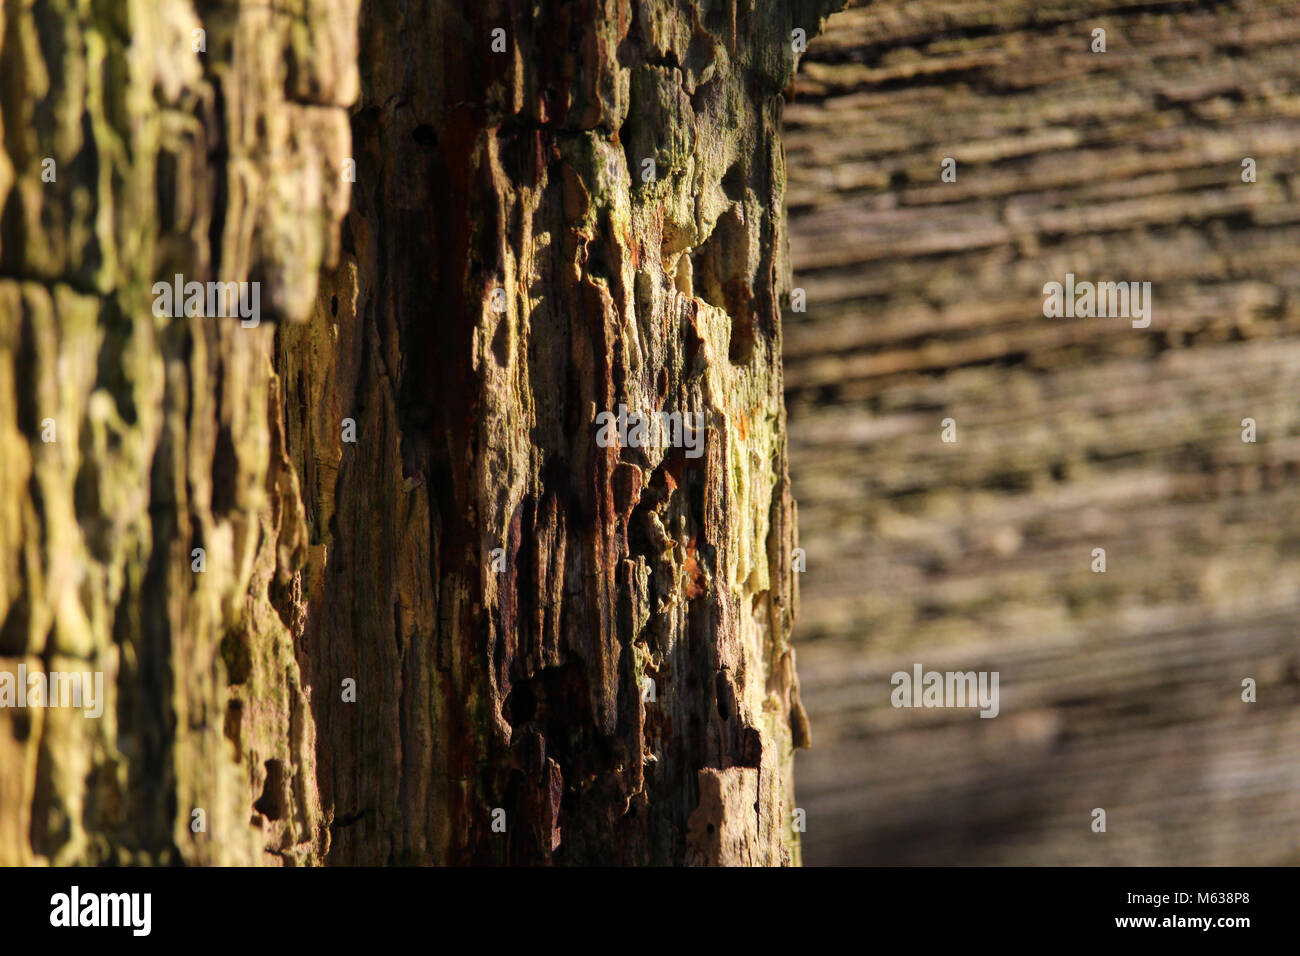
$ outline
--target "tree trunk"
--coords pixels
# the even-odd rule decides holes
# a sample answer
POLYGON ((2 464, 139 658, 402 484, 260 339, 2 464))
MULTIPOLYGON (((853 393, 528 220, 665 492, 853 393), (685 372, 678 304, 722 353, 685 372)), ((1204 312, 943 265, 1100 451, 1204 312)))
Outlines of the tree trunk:
POLYGON ((811 38, 834 0, 700 9, 683 1, 464 4, 435 0, 366 5, 355 44, 356 4, 306 0, 294 9, 133 0, 112 14, 54 2, 19 8, 1 23, 0 431, 10 451, 0 469, 0 671, 102 670, 106 705, 99 720, 68 709, 0 709, 0 862, 385 863, 795 863, 791 751, 809 740, 788 639, 796 605, 794 509, 786 471, 780 313, 788 292, 780 116, 801 30, 811 38), (152 316, 153 282, 261 281, 267 322, 152 316), (603 446, 597 416, 621 410, 700 416, 700 446, 603 446), (41 181, 44 157, 57 160, 57 180, 41 181))
POLYGON ((291 448, 298 449, 313 545, 303 588, 309 600, 304 648, 320 735, 332 743, 319 762, 322 793, 335 812, 333 860, 345 862, 785 863, 795 861, 791 751, 808 740, 790 649, 794 523, 786 467, 780 364, 780 307, 787 290, 779 111, 794 68, 791 30, 817 31, 819 10, 750 12, 734 4, 701 17, 691 4, 581 2, 535 17, 524 4, 412 3, 395 16, 371 8, 362 28, 363 96, 353 124, 359 170, 342 266, 324 281, 316 321, 283 335, 277 367, 295 392, 286 409, 291 448), (628 410, 698 415, 704 431, 699 456, 684 448, 599 447, 597 414, 628 410), (341 419, 356 419, 356 444, 339 442, 341 419), (357 703, 339 703, 344 679, 357 681, 357 703))
POLYGON ((296 12, 252 2, 201 5, 201 17, 184 0, 134 0, 121 4, 6 4, 0 45, 0 444, 0 672, 102 672, 105 701, 101 718, 64 708, 0 707, 0 863, 241 863, 319 860, 328 842, 315 782, 313 720, 294 652, 286 588, 306 547, 295 476, 286 454, 278 384, 271 362, 277 318, 306 318, 322 262, 336 257, 338 227, 348 196, 338 163, 350 150, 346 106, 356 98, 355 2, 311 2, 296 12), (177 274, 187 281, 259 281, 265 322, 247 328, 235 319, 154 317, 152 284, 177 274))

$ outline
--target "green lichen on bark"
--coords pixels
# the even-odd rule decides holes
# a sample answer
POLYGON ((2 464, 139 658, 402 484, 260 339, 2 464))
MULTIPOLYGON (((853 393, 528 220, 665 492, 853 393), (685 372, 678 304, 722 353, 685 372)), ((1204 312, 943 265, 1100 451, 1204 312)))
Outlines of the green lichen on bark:
POLYGON ((62 709, 0 709, 0 863, 248 863, 319 860, 327 845, 315 793, 314 736, 289 627, 274 604, 302 561, 296 483, 285 456, 272 360, 273 319, 302 319, 314 298, 319 267, 332 256, 348 191, 338 172, 349 151, 345 106, 355 94, 355 2, 279 5, 232 2, 195 8, 188 0, 6 3, 0 19, 0 430, 7 452, 0 473, 0 669, 103 671, 106 702, 101 719, 62 709), (177 273, 192 281, 260 281, 264 324, 247 330, 229 319, 155 317, 151 285, 177 273), (221 644, 231 635, 242 654, 235 674, 221 644), (191 571, 191 551, 206 550, 205 573, 191 571), (206 831, 190 828, 195 808, 205 811, 206 831), (312 25, 311 50, 303 48, 302 24, 312 25), (48 419, 56 441, 41 440, 48 419))

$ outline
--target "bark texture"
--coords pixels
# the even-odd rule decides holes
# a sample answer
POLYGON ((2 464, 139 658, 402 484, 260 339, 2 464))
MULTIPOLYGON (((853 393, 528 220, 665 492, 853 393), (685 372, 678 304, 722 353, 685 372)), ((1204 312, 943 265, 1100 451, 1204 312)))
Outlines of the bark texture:
POLYGON ((295 661, 286 593, 306 543, 295 475, 287 457, 272 357, 276 318, 304 319, 313 305, 320 266, 337 256, 338 227, 349 196, 339 165, 350 152, 346 106, 356 98, 355 0, 282 3, 148 0, 8 2, 0 13, 0 535, 0 672, 101 671, 106 709, 98 720, 73 709, 0 707, 0 864, 310 862, 329 845, 315 785, 315 744, 307 692, 295 661), (179 273, 188 281, 261 281, 263 323, 244 329, 235 318, 155 318, 151 286, 179 273), (205 549, 203 573, 192 571, 195 548, 205 549))
POLYGON ((819 746, 798 761, 808 863, 975 864, 1297 864, 1300 856, 1300 661, 1295 628, 1300 609, 1300 418, 1295 397, 1300 377, 1300 209, 1294 172, 1300 139, 1300 7, 1294 3, 890 2, 838 13, 801 65, 796 103, 786 111, 793 283, 808 290, 808 311, 785 326, 792 471, 809 567, 802 579, 800 670, 819 746), (894 710, 889 675, 920 661, 930 670, 1000 670, 1002 711, 985 721, 968 710, 894 710), (1126 319, 1045 319, 1042 286, 1073 271, 1080 280, 1152 281, 1152 326, 1135 330, 1126 319), (1108 833, 1090 831, 1094 807, 1108 809, 1108 833), (1241 702, 1244 677, 1258 680, 1258 703, 1241 702), (957 443, 940 442, 940 422, 955 418, 957 443), (942 158, 957 159, 956 182, 940 180, 942 158), (1093 29, 1107 29, 1107 52, 1091 52, 1093 29), (1257 182, 1242 182, 1242 158, 1256 160, 1257 182), (1257 420, 1257 442, 1240 440, 1245 417, 1257 420), (1107 550, 1106 574, 1090 570, 1097 547, 1107 550))
POLYGON ((788 288, 780 111, 795 69, 794 29, 814 36, 832 0, 779 4, 596 0, 562 4, 404 0, 357 3, 135 0, 122 4, 9 2, 1 20, 0 439, 10 454, 0 471, 0 669, 103 669, 108 709, 98 722, 71 710, 0 709, 0 863, 796 863, 791 751, 808 740, 792 653, 794 512, 786 470, 780 319, 788 288), (248 330, 232 319, 152 317, 150 286, 178 272, 187 280, 262 281, 267 322, 248 330), (618 408, 702 415, 704 450, 597 446, 595 415, 618 408), (41 181, 44 156, 57 159, 57 181, 41 181), (57 442, 41 441, 44 419, 57 422, 57 442), (206 831, 191 829, 193 808, 205 809, 206 831))
POLYGON ((359 172, 342 265, 324 283, 313 324, 285 332, 277 366, 296 394, 286 406, 291 448, 311 451, 299 460, 311 536, 304 663, 315 687, 322 793, 335 814, 334 862, 791 863, 799 858, 792 823, 791 751, 808 740, 792 653, 794 512, 787 478, 780 357, 782 304, 787 294, 780 114, 795 65, 792 30, 815 34, 828 3, 777 9, 741 3, 616 2, 455 4, 417 0, 369 10, 362 27, 363 98, 353 123, 359 172), (597 413, 628 409, 700 415, 706 433, 700 458, 676 448, 597 447, 597 413), (340 419, 356 420, 356 444, 338 441, 340 419), (358 682, 356 704, 337 702, 346 678, 358 682))

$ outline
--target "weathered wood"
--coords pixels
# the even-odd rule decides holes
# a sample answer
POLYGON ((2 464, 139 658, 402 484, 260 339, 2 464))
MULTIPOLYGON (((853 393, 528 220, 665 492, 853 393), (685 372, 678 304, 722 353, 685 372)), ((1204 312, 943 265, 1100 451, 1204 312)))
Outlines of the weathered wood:
POLYGON ((109 710, 99 723, 64 711, 0 712, 0 862, 301 863, 795 863, 799 854, 790 819, 792 750, 809 739, 788 638, 794 609, 794 513, 786 470, 780 316, 788 289, 780 115, 795 64, 794 29, 813 37, 835 0, 700 5, 682 0, 588 0, 565 4, 418 0, 365 4, 355 42, 356 2, 208 3, 132 0, 124 5, 8 4, 0 24, 3 136, 0 157, 0 437, 14 452, 0 466, 0 663, 80 661, 106 672, 109 710), (251 330, 231 320, 152 317, 150 286, 178 272, 188 280, 262 281, 269 321, 251 330), (598 446, 596 416, 619 409, 702 416, 702 450, 598 446), (40 183, 43 155, 59 159, 58 185, 40 183), (59 443, 40 442, 44 417, 59 421, 59 443), (207 832, 190 831, 192 808, 207 810, 207 832), (208 552, 203 575, 189 569, 194 546, 208 552), (206 28, 206 52, 190 49, 194 28, 206 28), (344 108, 358 96, 349 147, 344 108))
POLYGON ((787 322, 785 348, 791 467, 809 568, 801 581, 800 670, 818 745, 797 763, 808 863, 1293 864, 1300 861, 1300 679, 1295 628, 1300 584, 1298 243, 1300 210, 1292 179, 1300 143, 1300 8, 1293 4, 934 2, 869 4, 834 16, 801 67, 796 104, 786 111, 793 283, 807 290, 808 312, 787 322), (936 670, 998 669, 1003 706, 996 720, 967 711, 891 708, 890 674, 918 662, 936 670), (1155 312, 1147 331, 1120 319, 1044 319, 1042 286, 1069 273, 1088 279, 1152 281, 1155 312), (1257 678, 1259 703, 1241 703, 1241 678, 1257 678), (1092 808, 1108 809, 1108 833, 1090 832, 1092 808), (958 443, 940 442, 940 421, 956 420, 958 443), (1107 29, 1107 53, 1090 52, 1093 28, 1107 29), (942 158, 957 159, 957 182, 940 181, 942 158), (1242 158, 1257 160, 1258 182, 1242 183, 1242 158), (1240 441, 1245 417, 1258 422, 1258 443, 1240 441), (1090 571, 1095 547, 1106 548, 1107 573, 1090 571))
POLYGON ((768 5, 590 1, 564 5, 403 3, 392 14, 372 8, 362 24, 363 96, 354 124, 359 176, 342 265, 324 284, 312 326, 284 331, 278 368, 298 394, 286 407, 290 433, 328 437, 290 443, 319 457, 299 459, 314 544, 304 580, 305 654, 321 738, 321 792, 334 810, 334 862, 785 863, 797 860, 790 773, 792 749, 807 739, 791 652, 793 513, 786 473, 780 369, 780 309, 787 290, 779 114, 794 68, 793 28, 815 34, 824 4, 768 5), (619 408, 700 415, 707 434, 698 459, 677 448, 598 448, 595 416, 619 408), (339 707, 336 689, 347 676, 358 680, 358 703, 339 707), (357 420, 356 445, 332 444, 343 416, 357 420), (492 53, 492 29, 503 29, 505 52, 492 53), (495 810, 504 811, 505 833, 492 831, 495 810), (655 161, 655 181, 643 181, 644 160, 655 161), (337 341, 337 359, 318 359, 337 341))

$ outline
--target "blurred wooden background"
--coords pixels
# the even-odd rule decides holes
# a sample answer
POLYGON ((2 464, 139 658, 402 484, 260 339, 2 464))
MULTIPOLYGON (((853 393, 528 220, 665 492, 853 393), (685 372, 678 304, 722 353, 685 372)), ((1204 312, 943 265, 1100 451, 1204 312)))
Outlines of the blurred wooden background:
POLYGON ((785 350, 791 467, 807 561, 795 645, 815 746, 797 757, 797 803, 806 810, 805 863, 1090 864, 1300 864, 1300 197, 1300 4, 888 0, 837 13, 806 55, 786 118, 791 260, 808 312, 787 315, 785 350), (999 670, 1002 713, 990 721, 971 710, 894 710, 889 675, 918 661, 930 670, 999 670), (1152 282, 1152 326, 1134 330, 1127 319, 1044 319, 1042 285, 1073 272, 1078 279, 1152 282), (958 443, 940 442, 940 421, 956 419, 958 443), (942 158, 957 159, 957 182, 940 182, 942 158), (1091 832, 1092 808, 1107 809, 1107 833, 1091 832), (1241 702, 1244 677, 1258 681, 1258 703, 1241 702), (1241 182, 1242 158, 1257 160, 1257 183, 1241 182), (1242 443, 1241 420, 1257 421, 1258 442, 1242 443), (1107 53, 1090 52, 1095 27, 1106 29, 1107 53), (1089 570, 1096 547, 1106 549, 1107 573, 1089 570))

